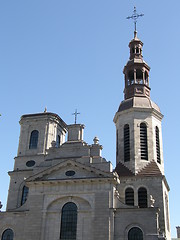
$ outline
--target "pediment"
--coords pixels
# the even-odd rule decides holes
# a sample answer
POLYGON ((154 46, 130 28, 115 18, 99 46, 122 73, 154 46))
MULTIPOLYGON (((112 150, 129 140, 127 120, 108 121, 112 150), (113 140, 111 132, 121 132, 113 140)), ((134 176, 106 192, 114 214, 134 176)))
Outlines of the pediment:
POLYGON ((74 160, 66 160, 62 162, 43 171, 39 173, 34 175, 26 180, 27 181, 31 182, 32 181, 48 181, 61 180, 80 179, 86 179, 105 178, 113 178, 113 173, 108 173, 101 170, 95 168, 91 166, 80 163, 74 160))

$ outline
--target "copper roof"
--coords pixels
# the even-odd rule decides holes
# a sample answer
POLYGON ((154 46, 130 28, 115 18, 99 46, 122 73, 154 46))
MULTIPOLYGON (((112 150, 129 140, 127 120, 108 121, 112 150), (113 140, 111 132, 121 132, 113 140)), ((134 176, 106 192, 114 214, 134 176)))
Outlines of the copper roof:
POLYGON ((127 99, 121 102, 120 106, 119 107, 118 112, 121 112, 128 109, 133 108, 139 108, 154 109, 159 112, 160 112, 160 109, 156 103, 155 103, 150 99, 146 97, 134 97, 127 99))

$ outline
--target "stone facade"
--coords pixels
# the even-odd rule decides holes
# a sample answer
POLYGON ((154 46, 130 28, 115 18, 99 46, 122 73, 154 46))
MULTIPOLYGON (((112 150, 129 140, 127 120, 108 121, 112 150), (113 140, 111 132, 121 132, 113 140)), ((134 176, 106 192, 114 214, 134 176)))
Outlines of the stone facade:
POLYGON ((21 117, 20 123, 21 127, 18 151, 13 170, 9 172, 10 178, 10 184, 6 212, 0 212, 0 239, 27 240, 55 240, 60 239, 97 240, 153 240, 164 239, 171 240, 170 231, 168 197, 169 186, 164 175, 164 169, 161 121, 163 116, 158 106, 151 101, 149 83, 149 67, 144 61, 141 53, 143 44, 137 37, 136 31, 134 37, 130 44, 130 59, 125 68, 125 98, 122 102, 114 118, 117 134, 117 149, 116 168, 112 170, 112 164, 100 155, 102 148, 97 137, 94 138, 94 143, 90 145, 83 140, 83 131, 85 126, 81 124, 68 125, 56 114, 48 112, 25 115, 21 117), (74 217, 68 222, 67 214, 74 217), (70 207, 65 212, 65 206, 70 207), (69 209, 76 206, 76 210, 69 209), (65 139, 67 133, 67 142, 65 139))

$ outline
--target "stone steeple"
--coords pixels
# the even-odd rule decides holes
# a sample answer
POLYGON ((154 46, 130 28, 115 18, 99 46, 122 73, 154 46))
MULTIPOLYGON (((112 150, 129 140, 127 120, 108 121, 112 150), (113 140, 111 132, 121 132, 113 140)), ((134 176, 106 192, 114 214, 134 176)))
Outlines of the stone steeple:
POLYGON ((129 42, 130 56, 128 61, 124 68, 123 72, 125 78, 124 99, 121 103, 115 115, 114 120, 116 127, 116 135, 117 139, 116 144, 116 162, 124 164, 129 170, 136 174, 154 159, 163 174, 164 172, 164 168, 162 144, 162 136, 161 121, 163 117, 157 104, 152 101, 150 97, 149 76, 150 68, 143 58, 142 52, 143 44, 141 40, 137 36, 137 31, 134 31, 134 38, 129 42))
POLYGON ((143 43, 138 39, 137 35, 137 31, 134 31, 134 38, 130 41, 129 45, 130 51, 130 56, 128 61, 124 68, 123 72, 125 76, 125 81, 124 98, 127 99, 135 96, 139 96, 150 97, 149 76, 150 67, 147 64, 143 59, 142 51, 143 43))

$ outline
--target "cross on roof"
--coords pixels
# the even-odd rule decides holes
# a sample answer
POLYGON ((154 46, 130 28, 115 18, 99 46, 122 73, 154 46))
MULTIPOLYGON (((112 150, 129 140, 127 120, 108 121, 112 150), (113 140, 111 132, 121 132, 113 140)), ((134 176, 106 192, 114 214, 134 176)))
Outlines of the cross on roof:
POLYGON ((71 115, 75 115, 75 125, 77 121, 77 115, 81 113, 77 112, 77 108, 74 113, 71 115))
POLYGON ((137 19, 140 17, 144 16, 144 14, 137 14, 136 7, 134 7, 134 10, 132 16, 129 16, 125 19, 133 19, 134 21, 135 31, 136 33, 136 27, 137 19))

